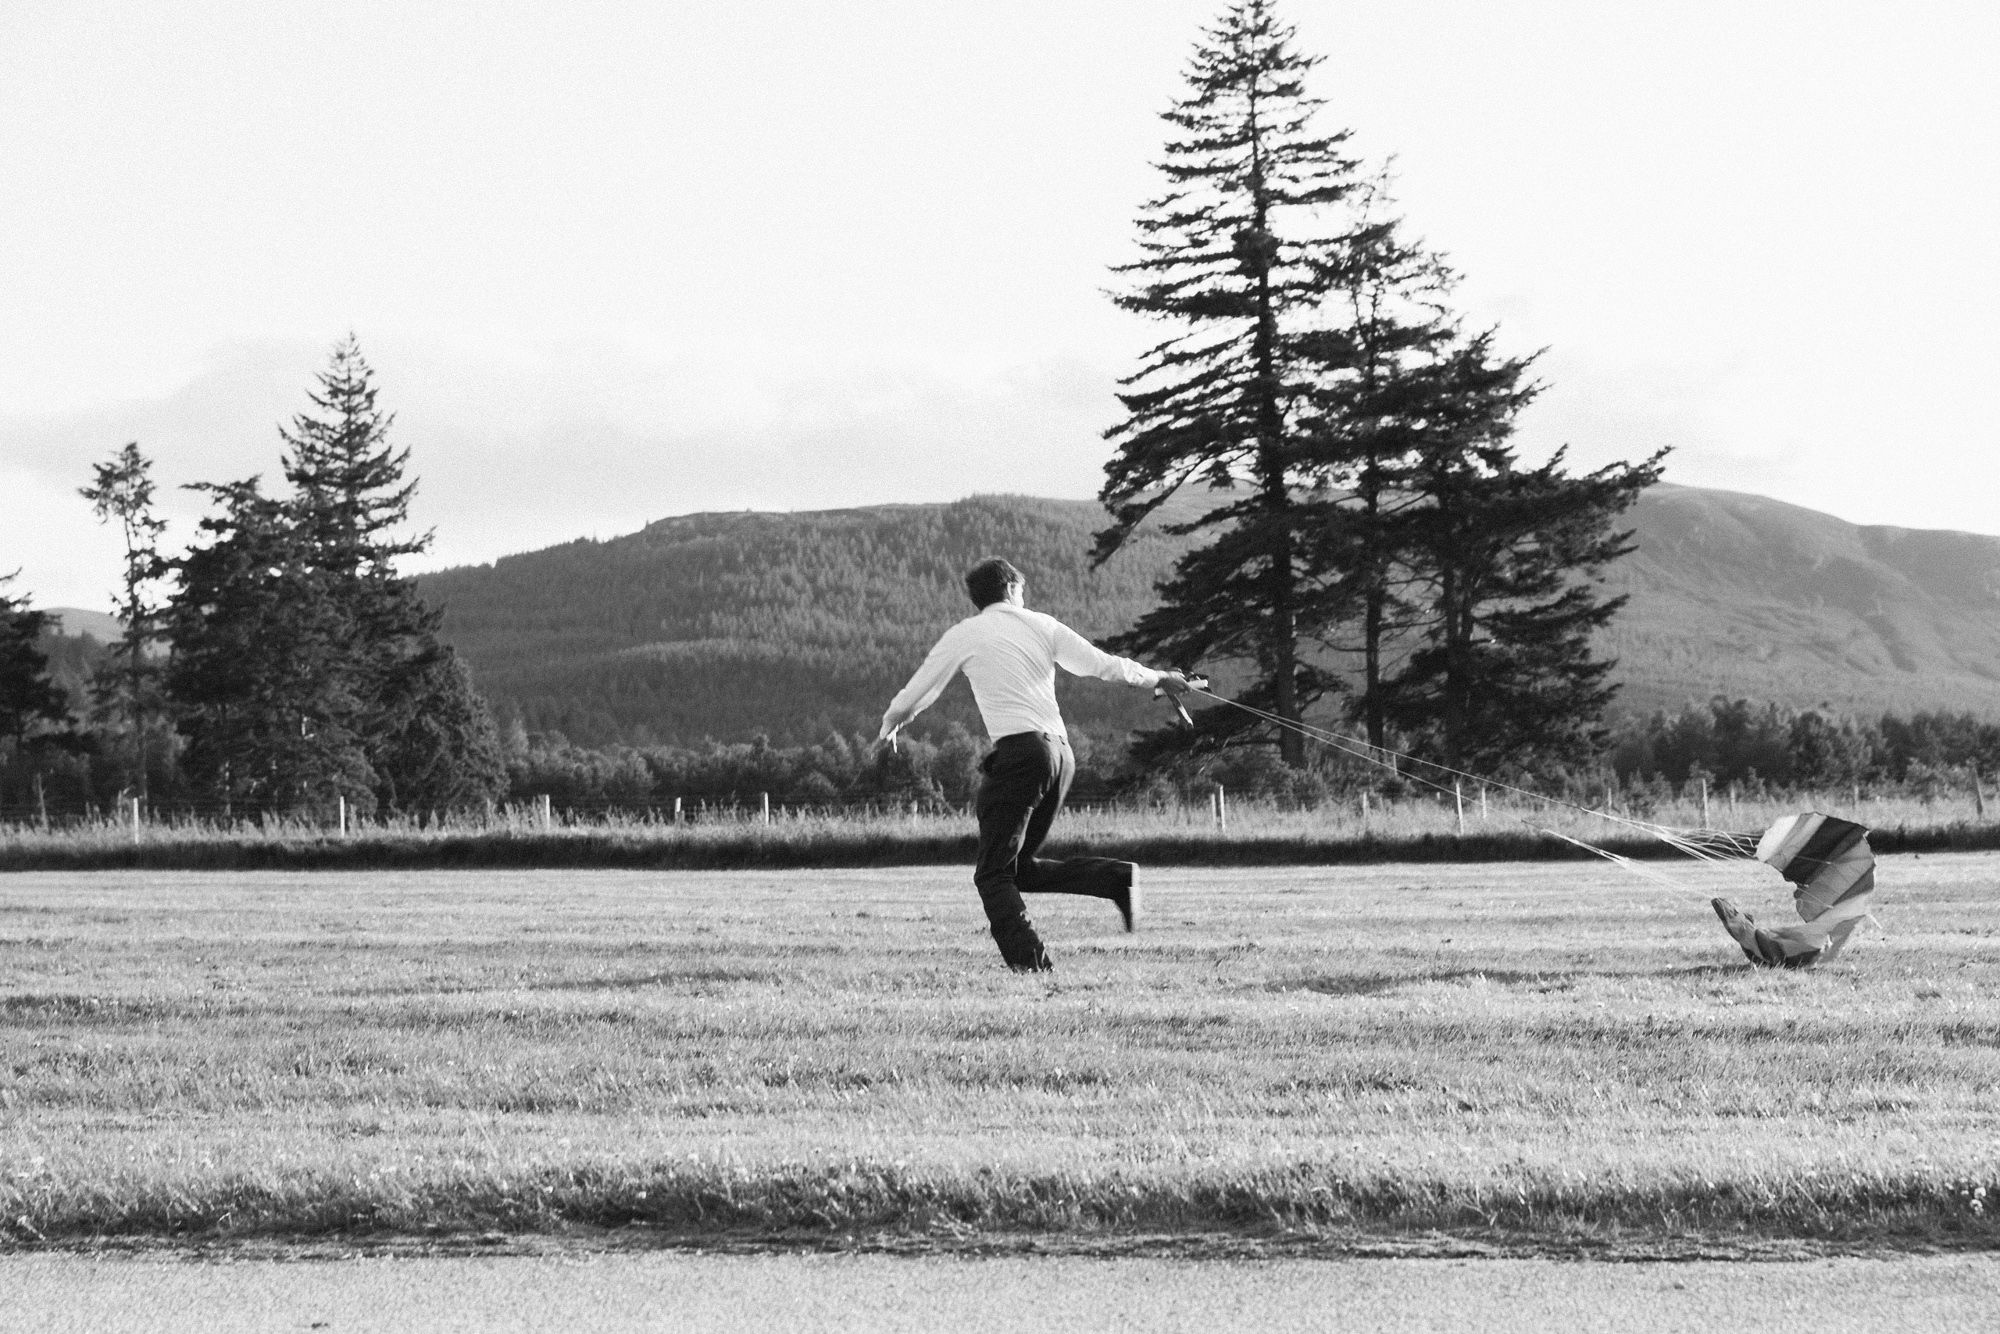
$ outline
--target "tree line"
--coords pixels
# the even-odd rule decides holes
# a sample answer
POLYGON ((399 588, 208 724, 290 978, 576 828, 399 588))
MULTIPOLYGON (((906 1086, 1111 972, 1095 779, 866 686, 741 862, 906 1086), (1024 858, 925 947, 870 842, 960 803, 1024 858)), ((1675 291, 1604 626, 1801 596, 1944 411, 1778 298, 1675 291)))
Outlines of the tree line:
MULTIPOLYGON (((1966 713, 1923 712, 1858 718, 1831 711, 1719 697, 1675 711, 1615 717, 1607 723, 1609 743, 1584 763, 1538 775, 1533 788, 1549 796, 1594 803, 1606 790, 1692 796, 1704 780, 1714 789, 1760 794, 1842 791, 1857 785, 1874 793, 1930 797, 1964 791, 1977 774, 1990 783, 2000 776, 2000 724, 1966 713)), ((926 736, 905 737, 897 752, 874 746, 868 734, 831 733, 817 743, 775 746, 767 739, 693 746, 579 746, 554 733, 529 733, 516 725, 503 740, 511 801, 526 803, 546 794, 558 809, 664 811, 674 804, 755 807, 761 796, 788 806, 840 808, 872 804, 964 807, 976 792, 985 740, 954 722, 926 736)), ((1142 762, 1124 745, 1094 743, 1087 735, 1077 737, 1077 800, 1141 804, 1199 803, 1217 785, 1238 796, 1307 808, 1353 800, 1363 792, 1379 797, 1420 796, 1433 790, 1331 750, 1314 750, 1303 767, 1285 766, 1273 747, 1232 747, 1197 765, 1142 762)))
POLYGON ((2000 775, 2000 724, 1971 714, 1935 711, 1857 719, 1826 708, 1808 709, 1720 697, 1703 704, 1690 703, 1674 714, 1663 711, 1622 722, 1607 756, 1608 767, 1626 784, 1664 784, 1677 790, 1699 783, 1785 791, 1838 790, 1858 785, 1932 796, 2000 775))
POLYGON ((427 548, 430 534, 404 534, 415 481, 405 478, 410 454, 389 441, 392 417, 378 409, 372 371, 352 336, 336 346, 305 411, 281 428, 283 493, 268 493, 259 478, 193 485, 211 505, 187 551, 163 552, 150 460, 134 441, 97 466, 82 495, 122 535, 124 562, 118 609, 123 633, 91 675, 80 718, 54 679, 43 641, 50 617, 22 597, 0 592, 0 805, 47 807, 52 783, 68 801, 132 798, 229 814, 326 814, 340 804, 359 814, 423 811, 492 801, 506 793, 506 769, 490 710, 439 629, 439 618, 394 563, 427 548))

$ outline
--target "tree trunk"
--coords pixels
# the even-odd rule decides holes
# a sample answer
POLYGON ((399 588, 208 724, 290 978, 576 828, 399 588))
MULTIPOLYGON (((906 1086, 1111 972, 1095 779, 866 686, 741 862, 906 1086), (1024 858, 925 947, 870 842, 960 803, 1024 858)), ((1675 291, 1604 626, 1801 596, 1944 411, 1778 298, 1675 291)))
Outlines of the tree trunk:
POLYGON ((1460 598, 1456 572, 1447 563, 1440 591, 1445 623, 1446 667, 1444 685, 1444 741, 1445 765, 1454 770, 1461 769, 1468 721, 1467 713, 1469 632, 1459 606, 1460 598))
MULTIPOLYGON (((1264 180, 1256 91, 1250 92, 1253 218, 1254 235, 1251 250, 1257 295, 1257 327, 1254 341, 1256 414, 1258 424, 1260 480, 1273 537, 1267 572, 1270 625, 1267 652, 1273 674, 1274 712, 1291 723, 1301 721, 1296 693, 1297 627, 1294 548, 1288 471, 1283 454, 1284 423, 1277 351, 1277 321, 1271 282, 1272 248, 1266 242, 1270 206, 1264 180)), ((1288 767, 1303 768, 1305 761, 1302 735, 1292 727, 1279 728, 1279 756, 1288 767)))
MULTIPOLYGON (((1284 486, 1284 471, 1280 464, 1273 475, 1267 470, 1266 502, 1274 516, 1275 539, 1268 569, 1271 628, 1269 651, 1274 680, 1274 711, 1282 718, 1295 722, 1301 719, 1296 695, 1297 627, 1294 581, 1293 544, 1289 516, 1290 498, 1284 486)), ((1284 763, 1293 768, 1304 767, 1303 736, 1293 728, 1280 728, 1279 753, 1284 763)))
POLYGON ((1384 615, 1383 601, 1380 592, 1371 589, 1367 595, 1364 616, 1364 723, 1368 744, 1378 750, 1386 747, 1386 727, 1381 698, 1381 644, 1384 615))
POLYGON ((126 614, 127 620, 126 644, 128 657, 127 676, 129 723, 132 733, 136 767, 135 784, 138 795, 142 801, 149 798, 148 781, 146 715, 144 695, 144 670, 143 653, 146 638, 142 621, 144 610, 136 579, 128 578, 126 614))
POLYGON ((1368 743, 1378 750, 1386 748, 1386 725, 1382 700, 1382 645, 1386 607, 1385 570, 1377 528, 1381 507, 1379 479, 1372 464, 1364 472, 1362 485, 1364 554, 1363 661, 1363 702, 1364 724, 1368 743))
MULTIPOLYGON (((1270 626, 1267 652, 1273 674, 1274 711, 1282 718, 1297 723, 1301 718, 1296 696, 1297 626, 1294 544, 1289 511, 1292 505, 1282 447, 1284 425, 1279 395, 1275 318, 1271 300, 1268 255, 1257 271, 1260 313, 1256 338, 1257 410, 1262 442, 1259 454, 1260 479, 1272 537, 1267 573, 1270 626)), ((1302 735, 1293 728, 1280 727, 1279 756, 1289 767, 1302 768, 1305 762, 1302 735)), ((1261 233, 1263 220, 1261 207, 1257 223, 1261 233)))

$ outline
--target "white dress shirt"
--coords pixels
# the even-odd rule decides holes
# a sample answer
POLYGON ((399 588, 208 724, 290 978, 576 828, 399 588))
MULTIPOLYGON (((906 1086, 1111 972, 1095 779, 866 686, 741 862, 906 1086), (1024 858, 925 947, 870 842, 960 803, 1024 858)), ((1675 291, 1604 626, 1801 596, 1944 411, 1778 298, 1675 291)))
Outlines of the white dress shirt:
POLYGON ((1105 653, 1054 617, 1000 600, 948 629, 886 711, 884 727, 899 726, 934 702, 956 671, 964 670, 986 727, 992 739, 1023 732, 1043 732, 1067 738, 1054 691, 1054 668, 1059 665, 1072 674, 1143 687, 1157 686, 1163 674, 1124 658, 1105 653))

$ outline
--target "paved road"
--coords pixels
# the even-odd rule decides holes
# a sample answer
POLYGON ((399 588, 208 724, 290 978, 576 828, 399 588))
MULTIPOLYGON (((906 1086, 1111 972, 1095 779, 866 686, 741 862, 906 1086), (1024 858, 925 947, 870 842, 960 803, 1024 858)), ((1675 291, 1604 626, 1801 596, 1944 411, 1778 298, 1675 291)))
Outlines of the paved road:
POLYGON ((1089 1258, 919 1259, 861 1255, 626 1255, 292 1261, 24 1256, 0 1258, 0 1330, 56 1334, 60 1331, 489 1331, 706 1330, 1035 1331, 1108 1330, 1523 1331, 1808 1331, 1890 1330, 1902 1333, 2000 1329, 2000 1257, 1615 1264, 1522 1260, 1298 1260, 1235 1262, 1089 1258))

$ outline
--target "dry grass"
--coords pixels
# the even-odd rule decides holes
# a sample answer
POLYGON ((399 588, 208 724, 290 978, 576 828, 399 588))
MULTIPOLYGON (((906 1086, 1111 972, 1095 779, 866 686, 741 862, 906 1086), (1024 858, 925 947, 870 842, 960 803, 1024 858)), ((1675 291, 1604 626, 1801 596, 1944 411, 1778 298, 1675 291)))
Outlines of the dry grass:
POLYGON ((962 873, 911 869, 772 873, 24 874, 0 878, 0 1225, 17 1245, 115 1235, 288 1236, 641 1228, 649 1235, 1121 1236, 1142 1233, 1478 1238, 1503 1244, 1593 1246, 1784 1238, 1855 1244, 1993 1244, 1987 1196, 2000 1194, 1999 856, 1885 859, 1884 922, 1830 968, 1792 975, 1749 970, 1702 902, 1718 890, 1775 911, 1786 896, 1760 867, 1674 866, 1671 889, 1599 864, 1156 871, 1146 929, 1128 938, 1102 903, 1062 900, 1035 905, 1060 967, 1052 983, 1000 970, 962 873))

